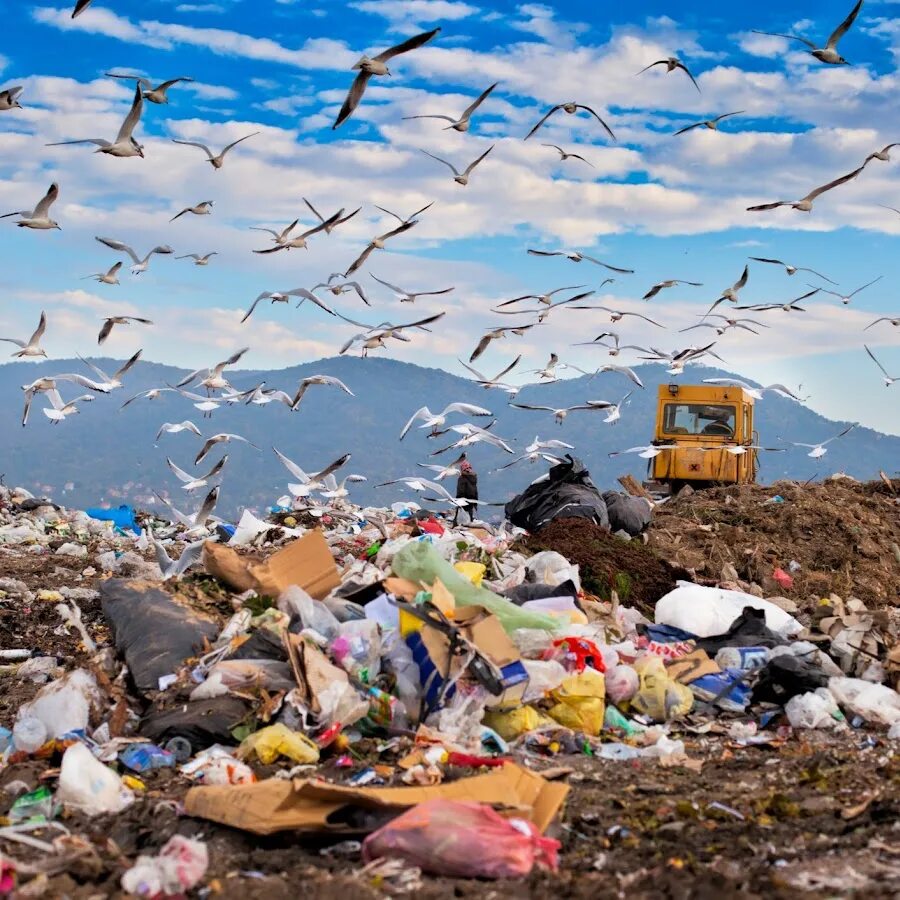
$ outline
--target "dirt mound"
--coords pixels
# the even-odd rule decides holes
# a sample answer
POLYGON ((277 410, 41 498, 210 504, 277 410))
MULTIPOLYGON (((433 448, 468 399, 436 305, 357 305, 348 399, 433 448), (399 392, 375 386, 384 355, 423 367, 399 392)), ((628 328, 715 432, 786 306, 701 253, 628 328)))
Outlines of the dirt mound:
POLYGON ((653 607, 658 599, 674 588, 677 578, 687 577, 685 572, 679 571, 638 541, 627 542, 612 536, 609 532, 587 520, 578 518, 556 519, 526 540, 526 547, 532 554, 543 550, 553 550, 579 565, 583 587, 587 591, 607 600, 614 589, 623 603, 645 609, 653 607))
POLYGON ((792 482, 778 482, 770 486, 745 485, 716 488, 673 499, 657 509, 649 532, 650 546, 662 557, 693 572, 699 579, 726 580, 729 563, 741 581, 759 584, 766 595, 783 594, 807 609, 832 592, 845 597, 854 595, 872 607, 900 605, 900 481, 860 483, 844 478, 834 478, 822 483, 804 485, 792 482), (776 568, 792 569, 793 587, 780 587, 771 575, 776 568))

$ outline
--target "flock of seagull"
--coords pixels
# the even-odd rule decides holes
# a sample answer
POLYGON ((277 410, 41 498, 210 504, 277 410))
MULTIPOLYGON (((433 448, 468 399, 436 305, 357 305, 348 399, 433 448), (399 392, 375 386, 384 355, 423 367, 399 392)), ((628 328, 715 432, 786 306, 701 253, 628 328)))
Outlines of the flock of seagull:
MULTIPOLYGON (((552 353, 544 368, 518 373, 537 377, 521 385, 506 379, 521 364, 521 354, 491 377, 472 366, 491 346, 539 327, 557 310, 606 313, 612 326, 639 319, 664 332, 664 326, 652 316, 589 301, 618 276, 634 276, 634 270, 573 249, 529 249, 528 255, 596 267, 606 276, 598 287, 572 285, 504 300, 491 311, 517 319, 486 330, 462 365, 482 388, 507 394, 509 407, 547 414, 560 426, 571 413, 604 412, 603 423, 616 424, 634 391, 644 387, 634 368, 611 361, 585 371, 552 353), (629 390, 617 401, 591 399, 565 408, 516 401, 523 388, 555 382, 565 370, 588 376, 587 385, 601 373, 612 373, 630 381, 629 390)), ((771 325, 762 320, 766 313, 803 313, 802 303, 820 295, 835 296, 844 306, 881 276, 846 294, 822 272, 773 258, 751 257, 737 281, 723 289, 711 306, 680 334, 708 328, 717 338, 733 330, 759 335, 771 325), (740 300, 751 274, 751 264, 782 267, 788 279, 800 273, 817 281, 798 297, 783 302, 742 305, 740 300)), ((357 275, 376 253, 417 226, 434 202, 407 216, 377 206, 397 224, 372 238, 347 267, 312 287, 260 292, 242 318, 244 324, 263 303, 307 303, 357 329, 340 347, 341 354, 357 349, 363 356, 428 331, 447 314, 441 311, 399 322, 364 322, 339 310, 323 294, 339 299, 348 294, 367 307, 374 306, 366 283, 357 275)), ((382 484, 402 484, 448 506, 465 507, 440 482, 459 473, 469 447, 484 443, 515 457, 512 443, 492 430, 497 420, 487 407, 455 401, 436 414, 426 405, 414 412, 398 437, 402 441, 417 422, 430 439, 452 434, 450 442, 430 456, 461 450, 459 457, 450 464, 420 463, 434 477, 406 476, 382 484), (450 424, 451 417, 492 419, 483 427, 467 421, 450 424)), ((238 391, 226 373, 248 352, 246 346, 214 365, 191 373, 176 384, 159 386, 131 397, 120 408, 172 392, 189 401, 207 419, 223 405, 281 403, 295 413, 310 389, 319 386, 354 394, 345 383, 327 374, 305 377, 294 392, 268 389, 263 383, 238 391)), ((140 349, 111 376, 82 359, 91 374, 69 373, 39 378, 24 386, 23 427, 37 396, 44 396, 50 405, 42 411, 56 425, 99 396, 124 388, 124 378, 141 357, 140 349), (65 402, 59 390, 69 384, 88 392, 65 402)), ((117 158, 144 158, 144 148, 135 137, 146 103, 166 105, 169 90, 192 79, 182 76, 156 84, 139 75, 109 71, 109 77, 135 82, 134 101, 114 138, 72 138, 48 146, 92 144, 98 153, 117 158)), ((625 343, 619 331, 604 330, 591 340, 572 345, 599 349, 614 360, 625 350, 640 360, 661 363, 673 377, 683 373, 687 365, 709 358, 725 361, 715 352, 716 340, 671 350, 625 343)), ((274 453, 294 480, 288 486, 292 499, 320 497, 312 508, 338 510, 348 495, 347 484, 365 479, 350 473, 339 484, 335 474, 350 461, 347 453, 317 473, 308 473, 274 447, 274 453)), ((339 129, 359 109, 371 80, 391 75, 388 62, 435 40, 440 27, 414 36, 371 57, 363 56, 352 68, 357 72, 332 128, 339 129)), ((306 197, 302 200, 317 222, 306 229, 299 219, 275 228, 251 226, 270 236, 270 246, 252 250, 263 256, 307 247, 315 235, 328 235, 361 212, 362 207, 322 215, 306 197)), ((871 154, 856 168, 794 200, 779 200, 749 207, 748 212, 763 212, 786 206, 810 214, 817 198, 861 176, 869 165, 890 162, 891 144, 871 154)), ((803 43, 822 65, 850 65, 838 52, 838 43, 852 27, 864 2, 860 0, 822 47, 802 35, 757 32, 803 43)), ((199 427, 187 419, 161 425, 155 438, 187 432, 204 441, 192 464, 197 467, 214 448, 238 441, 260 450, 243 436, 220 432, 204 439, 199 427)), ((22 228, 45 232, 61 228, 50 214, 61 190, 55 182, 33 208, 7 213, 22 228)), ((405 118, 439 120, 444 130, 469 133, 477 112, 499 85, 488 85, 461 114, 427 113, 405 118)), ((556 114, 583 115, 598 124, 609 141, 617 137, 597 110, 573 100, 552 105, 523 137, 529 141, 556 114)), ((180 467, 167 456, 166 463, 187 494, 208 486, 223 473, 229 456, 225 454, 204 474, 180 467)), ((96 236, 101 245, 130 259, 135 277, 148 269, 154 256, 175 254, 167 243, 142 254, 118 239, 96 236)), ((559 462, 558 451, 576 448, 560 440, 535 440, 501 470, 522 462, 559 462)), ((420 151, 451 171, 455 182, 464 189, 495 148, 491 146, 471 161, 450 161, 424 150, 420 151)), ((13 358, 47 358, 42 343, 48 321, 44 312, 30 338, 0 338, 17 346, 13 358)), ((176 521, 190 528, 202 528, 214 511, 220 486, 214 485, 195 514, 183 514, 161 495, 176 521)), ((201 142, 177 140, 173 143, 199 149, 215 171, 223 168, 231 151, 260 134, 255 132, 237 139, 217 153, 201 142)), ((413 291, 367 272, 371 279, 403 302, 448 295, 455 287, 413 291)), ((685 62, 674 56, 650 62, 637 76, 659 69, 686 79, 699 92, 701 87, 685 62)), ((102 346, 114 328, 154 325, 148 318, 116 314, 101 321, 97 343, 102 346)), ((648 302, 675 288, 702 288, 702 283, 673 277, 652 285, 642 296, 648 302)), ((759 400, 769 391, 800 401, 801 397, 780 383, 757 389, 733 379, 706 379, 741 386, 759 400)), ((712 130, 744 111, 732 111, 680 128, 676 136, 700 128, 712 130)), ((171 224, 186 216, 209 216, 215 211, 213 199, 183 207, 170 220, 171 224)), ((21 108, 22 85, 0 90, 0 113, 21 108)), ((83 277, 107 286, 117 286, 124 259, 109 268, 83 277)), ((666 443, 617 451, 652 458, 668 449, 666 443)), ((592 166, 584 156, 547 142, 563 163, 572 160, 592 166)), ((863 347, 889 387, 900 379, 889 374, 867 345, 863 347)), ((818 445, 801 444, 814 459, 825 455, 826 445, 855 426, 818 445)), ((198 266, 208 266, 216 252, 181 254, 198 266)), ((881 316, 865 327, 900 326, 900 316, 881 316)), ((726 448, 736 456, 751 450, 783 449, 734 444, 726 448)), ((93 0, 78 0, 71 17, 81 16, 93 0)))

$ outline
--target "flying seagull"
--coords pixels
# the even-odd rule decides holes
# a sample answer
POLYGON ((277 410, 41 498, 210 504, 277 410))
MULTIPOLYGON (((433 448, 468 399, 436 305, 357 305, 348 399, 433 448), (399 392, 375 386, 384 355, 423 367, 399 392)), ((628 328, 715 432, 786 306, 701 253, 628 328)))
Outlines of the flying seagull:
POLYGON ((340 354, 347 352, 353 345, 360 343, 363 357, 367 356, 369 350, 386 348, 385 341, 390 338, 406 342, 411 341, 402 331, 414 328, 429 331, 426 326, 441 319, 446 313, 441 312, 413 322, 397 325, 386 322, 374 327, 361 324, 342 316, 347 321, 366 329, 365 331, 355 335, 345 342, 340 350, 340 354))
POLYGON ((295 463, 279 451, 273 446, 273 451, 291 475, 298 479, 299 484, 289 484, 288 487, 294 497, 308 496, 312 491, 323 488, 323 480, 344 466, 352 458, 349 453, 343 455, 319 472, 308 474, 295 463))
POLYGON ((655 284, 641 299, 648 300, 657 295, 661 290, 671 288, 679 285, 702 286, 702 283, 697 283, 676 279, 671 279, 655 284))
POLYGON ((884 381, 886 387, 889 387, 896 382, 900 381, 900 375, 894 376, 889 375, 884 367, 874 355, 867 345, 863 345, 868 355, 878 367, 882 373, 884 381))
POLYGON ((585 287, 583 284, 579 286, 569 286, 558 288, 541 295, 523 295, 504 302, 498 305, 497 309, 523 301, 533 299, 544 305, 549 306, 553 303, 552 298, 555 294, 565 291, 574 290, 579 290, 585 287))
POLYGON ((187 570, 201 562, 204 547, 206 540, 199 540, 186 545, 177 560, 171 559, 165 547, 153 534, 152 530, 148 529, 148 534, 154 546, 157 563, 160 569, 161 580, 165 582, 173 578, 177 578, 184 574, 187 570))
POLYGON ((553 144, 546 144, 546 143, 541 146, 549 147, 557 150, 560 155, 560 161, 565 161, 571 158, 573 158, 581 161, 594 168, 593 164, 580 155, 575 153, 569 153, 557 145, 553 144))
POLYGON ((882 322, 887 322, 895 327, 900 327, 900 316, 886 316, 878 318, 865 327, 863 330, 867 330, 882 322))
POLYGON ((547 251, 528 249, 528 254, 542 257, 563 256, 573 262, 578 263, 585 260, 594 263, 612 271, 622 274, 633 274, 634 270, 619 268, 605 263, 580 251, 566 250, 547 251))
POLYGON ((415 220, 403 224, 387 232, 372 239, 367 246, 359 256, 351 265, 343 275, 347 278, 360 268, 372 253, 377 249, 384 249, 386 241, 393 237, 406 232, 416 224, 415 220))
POLYGON ((376 486, 379 487, 398 484, 403 484, 414 491, 421 493, 430 493, 438 495, 429 499, 439 502, 443 502, 459 508, 465 508, 470 504, 479 504, 485 501, 473 500, 468 500, 464 498, 457 498, 453 496, 439 483, 415 476, 406 476, 401 478, 390 480, 376 486))
POLYGON ((103 393, 109 393, 114 390, 121 389, 123 385, 122 378, 138 361, 143 353, 140 349, 119 368, 111 377, 93 363, 79 356, 78 358, 94 372, 101 381, 91 383, 88 379, 84 382, 85 386, 103 393))
POLYGON ((722 294, 712 305, 708 311, 707 315, 713 311, 718 305, 726 301, 737 303, 740 291, 746 286, 749 276, 749 265, 747 264, 744 269, 740 278, 730 287, 723 290, 722 294))
POLYGON ((206 496, 198 511, 192 515, 186 515, 174 507, 170 502, 159 494, 157 496, 172 512, 177 522, 191 529, 204 527, 211 516, 218 499, 220 487, 216 486, 206 496))
POLYGON ((871 161, 876 159, 885 162, 890 162, 891 160, 890 152, 893 147, 900 146, 897 142, 886 145, 881 151, 876 151, 868 155, 864 164, 865 166, 871 161))
POLYGON ((475 405, 463 402, 449 403, 440 413, 433 413, 427 406, 423 406, 414 413, 401 431, 400 440, 404 438, 416 420, 422 420, 424 424, 419 427, 423 428, 430 428, 434 432, 438 431, 446 422, 448 417, 451 413, 458 413, 469 416, 492 416, 491 411, 475 405))
POLYGON ((884 276, 877 276, 879 277, 858 288, 849 294, 845 295, 822 288, 819 289, 824 293, 825 293, 838 297, 844 305, 848 305, 853 297, 860 292, 881 280, 884 276))
POLYGON ((89 394, 78 397, 68 402, 64 402, 56 389, 45 392, 51 404, 51 408, 44 408, 43 411, 52 424, 56 425, 70 415, 79 413, 80 411, 77 407, 78 402, 91 402, 94 398, 89 394))
POLYGON ((633 447, 622 451, 615 451, 608 454, 609 457, 616 457, 623 454, 636 453, 642 458, 648 459, 652 459, 660 455, 667 450, 676 448, 678 444, 663 444, 633 447))
POLYGON ((198 147, 206 153, 208 162, 212 165, 215 170, 223 168, 225 155, 234 147, 244 141, 261 133, 259 132, 254 132, 239 139, 226 146, 218 155, 214 155, 212 151, 205 144, 198 142, 173 139, 173 142, 177 144, 198 147))
POLYGON ((767 304, 761 304, 745 306, 736 306, 735 309, 740 310, 765 311, 770 311, 779 309, 785 312, 794 312, 792 311, 806 312, 805 308, 799 306, 798 304, 804 300, 820 292, 822 289, 817 288, 797 298, 788 301, 782 304, 777 303, 767 304))
POLYGON ((470 175, 473 171, 495 147, 492 145, 466 168, 463 172, 459 172, 453 164, 424 150, 419 151, 449 167, 454 174, 454 181, 462 186, 468 185, 470 175))
POLYGON ((475 349, 469 358, 469 363, 473 363, 477 358, 483 354, 492 341, 503 338, 508 334, 515 334, 521 336, 528 330, 536 326, 534 324, 527 324, 529 325, 499 327, 488 331, 480 340, 475 349))
POLYGON ((824 193, 855 179, 865 167, 864 163, 863 165, 849 173, 813 190, 802 199, 794 201, 781 201, 749 207, 746 211, 766 211, 785 206, 789 206, 798 211, 811 212, 814 200, 824 193))
POLYGON ((22 108, 18 99, 24 89, 23 87, 18 85, 7 88, 0 92, 0 111, 5 111, 17 108, 22 108))
POLYGON ((404 120, 421 119, 439 119, 447 121, 450 123, 444 130, 454 129, 458 132, 464 133, 468 131, 470 127, 470 120, 472 115, 496 87, 498 83, 494 83, 480 94, 478 98, 468 107, 464 111, 458 119, 455 119, 451 116, 435 114, 403 117, 404 120))
POLYGON ((535 134, 553 114, 560 110, 570 115, 574 114, 579 110, 584 110, 597 119, 613 141, 617 138, 606 123, 591 107, 571 101, 562 104, 558 104, 550 109, 537 123, 526 136, 524 140, 527 140, 535 134))
POLYGON ((334 311, 327 306, 323 301, 305 288, 298 288, 283 292, 270 292, 266 291, 259 294, 241 320, 241 324, 247 321, 261 301, 268 299, 273 303, 289 303, 291 297, 300 297, 300 305, 307 300, 312 302, 324 311, 332 315, 336 315, 334 311))
POLYGON ((332 376, 318 374, 306 377, 301 380, 298 390, 292 401, 290 408, 292 411, 298 409, 303 398, 310 387, 316 385, 337 387, 351 397, 356 396, 344 382, 337 378, 332 376))
POLYGON ((136 253, 131 247, 120 241, 113 239, 96 236, 95 240, 116 251, 125 253, 133 259, 134 265, 131 270, 134 275, 138 275, 146 271, 149 266, 149 261, 154 254, 167 255, 174 253, 173 249, 167 245, 158 246, 149 251, 143 259, 139 258, 136 253))
POLYGON ((136 75, 112 73, 107 71, 106 75, 113 78, 136 81, 141 86, 143 99, 155 104, 169 104, 167 93, 169 88, 180 82, 193 82, 193 78, 183 76, 166 81, 154 87, 152 82, 145 78, 136 75))
POLYGON ((370 276, 379 283, 389 288, 401 302, 414 302, 418 297, 443 295, 453 291, 455 287, 434 291, 425 291, 415 292, 407 291, 383 280, 379 278, 370 272, 370 276))
POLYGON ((217 444, 223 443, 227 444, 236 441, 248 444, 255 449, 261 449, 245 438, 237 434, 221 433, 212 436, 206 440, 194 461, 194 465, 198 465, 209 453, 217 444))
POLYGON ((685 64, 681 60, 676 57, 669 57, 650 64, 640 71, 638 75, 642 74, 655 66, 664 65, 668 74, 678 69, 684 72, 690 79, 699 93, 701 91, 696 80, 685 64))
POLYGON ((201 476, 193 475, 185 471, 172 462, 170 458, 166 456, 166 462, 170 469, 182 483, 182 489, 190 493, 208 484, 209 480, 219 475, 228 459, 228 455, 224 455, 213 467, 209 472, 201 476))
POLYGON ((459 359, 460 364, 475 376, 477 383, 486 389, 496 388, 505 392, 513 396, 517 395, 521 387, 504 383, 500 380, 521 362, 521 355, 519 355, 507 366, 493 378, 486 376, 463 361, 459 359))
POLYGON ((848 61, 841 56, 837 49, 837 44, 854 23, 863 5, 863 0, 858 1, 848 16, 835 30, 828 39, 824 48, 817 48, 813 41, 798 35, 774 33, 754 30, 754 33, 800 41, 810 48, 810 54, 821 62, 831 65, 849 65, 848 61))
POLYGON ((355 211, 343 216, 343 209, 340 210, 338 214, 327 218, 317 211, 310 201, 304 197, 304 202, 309 209, 323 225, 326 234, 330 234, 334 229, 348 221, 354 217, 361 211, 362 207, 358 207, 355 211))
POLYGON ((587 403, 569 407, 557 408, 547 406, 513 403, 509 403, 510 406, 518 409, 538 411, 544 411, 552 413, 557 424, 562 425, 570 412, 581 410, 595 410, 603 408, 608 408, 611 404, 605 403, 605 401, 593 401, 594 405, 587 403), (600 404, 606 404, 602 407, 600 404))
POLYGON ((698 128, 705 128, 711 130, 718 130, 719 123, 723 120, 727 118, 743 114, 744 110, 722 114, 712 119, 697 122, 683 128, 675 132, 675 136, 681 135, 698 128))
POLYGON ((320 288, 327 290, 337 297, 339 297, 346 293, 355 292, 363 302, 368 306, 372 306, 363 288, 358 281, 345 279, 344 273, 331 273, 326 282, 320 282, 311 289, 313 293, 320 288))
POLYGON ((750 257, 752 261, 782 266, 786 271, 787 275, 792 276, 801 271, 808 272, 832 284, 837 283, 815 270, 805 267, 797 267, 777 259, 750 257))
POLYGON ((48 358, 46 353, 40 345, 40 342, 46 330, 47 322, 45 313, 42 310, 38 326, 27 342, 13 338, 0 338, 0 341, 5 342, 12 343, 21 349, 15 351, 10 355, 16 358, 37 357, 48 358))
POLYGON ((329 218, 321 222, 313 227, 296 236, 291 237, 291 232, 300 220, 296 220, 279 233, 271 229, 250 227, 254 230, 267 231, 273 235, 275 246, 262 250, 253 250, 257 254, 270 254, 284 250, 297 249, 308 249, 307 238, 322 231, 326 231, 342 216, 343 208, 329 218))
POLYGON ((827 452, 827 444, 844 436, 857 427, 859 423, 853 423, 838 434, 818 444, 812 444, 797 442, 788 442, 795 446, 809 448, 811 452, 807 454, 810 458, 818 459, 824 456, 827 452))
POLYGON ((210 215, 213 211, 214 201, 203 201, 194 206, 188 207, 183 209, 168 221, 173 222, 188 213, 198 216, 210 215))
POLYGON ((100 283, 111 285, 119 285, 118 273, 123 265, 123 261, 119 261, 112 266, 108 271, 95 273, 83 277, 82 280, 94 278, 100 283))
POLYGON ((4 214, 0 218, 5 218, 18 215, 22 218, 15 224, 20 227, 38 230, 51 230, 56 229, 61 230, 59 224, 49 217, 50 208, 59 196, 59 186, 55 181, 50 187, 45 195, 36 206, 33 211, 22 210, 4 214))
POLYGON ((76 3, 70 17, 74 19, 87 9, 92 2, 92 0, 76 0, 76 3))
POLYGON ((188 420, 185 420, 179 423, 164 423, 159 429, 154 440, 158 442, 163 433, 176 434, 186 430, 198 436, 202 434, 195 424, 188 420))
POLYGON ((218 252, 211 252, 204 255, 200 255, 195 253, 180 256, 176 256, 176 259, 182 259, 189 258, 193 259, 196 266, 206 266, 209 264, 211 257, 218 255, 218 252))
POLYGON ((386 64, 393 57, 420 47, 430 41, 441 31, 440 27, 412 37, 401 43, 382 52, 371 58, 364 55, 353 67, 354 70, 359 70, 332 128, 336 129, 353 114, 361 101, 369 81, 371 77, 390 75, 390 71, 386 64))
POLYGON ((615 309, 605 306, 572 305, 567 308, 571 310, 601 310, 610 313, 610 322, 617 322, 626 316, 631 316, 642 319, 655 326, 662 328, 664 326, 648 317, 638 313, 615 309))
POLYGON ((404 218, 388 209, 376 205, 375 208, 395 218, 403 225, 414 223, 421 214, 429 209, 433 205, 435 201, 432 201, 425 206, 408 217, 404 218))
POLYGON ((200 375, 204 376, 198 383, 209 391, 214 390, 223 390, 232 386, 224 376, 224 370, 228 367, 237 364, 250 347, 244 347, 223 361, 208 369, 195 370, 175 385, 178 388, 182 388, 196 380, 200 375))
MULTIPOLYGON (((625 376, 640 388, 644 388, 644 384, 633 369, 628 367, 609 363, 602 365, 595 371, 594 375, 601 374, 609 371, 618 373, 625 376)), ((636 349, 643 349, 641 348, 633 348, 636 349)))
POLYGON ((147 325, 153 325, 152 321, 144 318, 129 316, 115 316, 105 318, 98 336, 98 345, 102 345, 110 335, 114 326, 119 325, 126 325, 134 322, 147 325))
POLYGON ((144 157, 143 149, 133 136, 133 132, 141 117, 143 106, 143 99, 140 84, 137 84, 132 106, 121 127, 114 141, 97 138, 73 140, 51 143, 46 146, 57 146, 89 143, 97 145, 99 149, 95 152, 121 158, 144 157))
POLYGON ((703 379, 703 383, 729 385, 735 385, 744 389, 748 395, 757 400, 762 400, 765 393, 770 392, 774 392, 799 402, 802 402, 800 398, 784 385, 776 383, 767 386, 755 387, 744 381, 734 378, 712 378, 710 379, 703 379))

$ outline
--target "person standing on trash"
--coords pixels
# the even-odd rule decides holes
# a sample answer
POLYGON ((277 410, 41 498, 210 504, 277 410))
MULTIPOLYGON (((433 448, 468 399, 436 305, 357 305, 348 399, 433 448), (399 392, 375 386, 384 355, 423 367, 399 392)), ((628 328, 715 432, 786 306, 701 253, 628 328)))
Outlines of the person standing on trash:
MULTIPOLYGON (((457 482, 456 495, 457 499, 478 501, 478 477, 468 460, 463 460, 460 465, 460 474, 457 482)), ((453 518, 453 525, 456 526, 461 511, 464 510, 473 518, 476 507, 476 503, 469 503, 464 506, 457 506, 453 518)))

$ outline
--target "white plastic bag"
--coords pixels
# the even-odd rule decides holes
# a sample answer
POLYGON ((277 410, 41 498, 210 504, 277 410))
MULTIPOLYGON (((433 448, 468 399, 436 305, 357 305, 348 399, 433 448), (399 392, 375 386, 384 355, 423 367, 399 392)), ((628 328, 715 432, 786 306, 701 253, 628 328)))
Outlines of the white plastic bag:
POLYGON ((618 665, 607 671, 606 680, 606 693, 608 698, 617 705, 631 699, 638 692, 640 680, 638 674, 631 666, 623 665, 618 665))
POLYGON ((71 731, 83 730, 87 729, 91 707, 100 703, 100 693, 93 675, 83 669, 76 669, 57 681, 45 686, 30 703, 24 704, 19 708, 17 719, 32 717, 41 721, 45 726, 48 739, 59 737, 71 731))
POLYGON ((330 610, 322 602, 314 600, 305 590, 295 585, 287 588, 278 599, 278 609, 292 617, 298 617, 304 628, 314 631, 329 641, 333 640, 339 635, 340 623, 330 610))
POLYGON ((546 694, 560 686, 569 674, 562 664, 554 660, 547 661, 523 659, 522 664, 530 677, 522 701, 523 705, 542 699, 546 694))
POLYGON ((808 729, 825 729, 834 728, 837 724, 834 714, 839 712, 833 696, 827 689, 820 688, 813 692, 796 695, 789 700, 785 706, 785 711, 792 727, 808 729))
POLYGON ((861 679, 844 677, 832 677, 828 683, 828 689, 842 707, 870 722, 892 726, 900 721, 900 694, 885 685, 871 683, 861 679))
POLYGON ((803 630, 803 624, 771 602, 743 592, 702 586, 679 580, 678 587, 661 598, 655 606, 655 620, 657 624, 673 626, 701 637, 708 637, 725 633, 747 606, 765 612, 766 626, 786 639, 803 630))
POLYGON ((534 582, 541 583, 555 587, 569 580, 573 581, 577 591, 581 591, 581 586, 578 565, 573 565, 562 555, 554 551, 544 551, 538 553, 526 560, 525 565, 534 582))
POLYGON ((91 816, 103 813, 118 813, 133 802, 133 794, 125 788, 119 776, 109 768, 98 761, 83 743, 75 743, 68 748, 63 755, 56 798, 59 802, 75 807, 87 815, 91 816))

